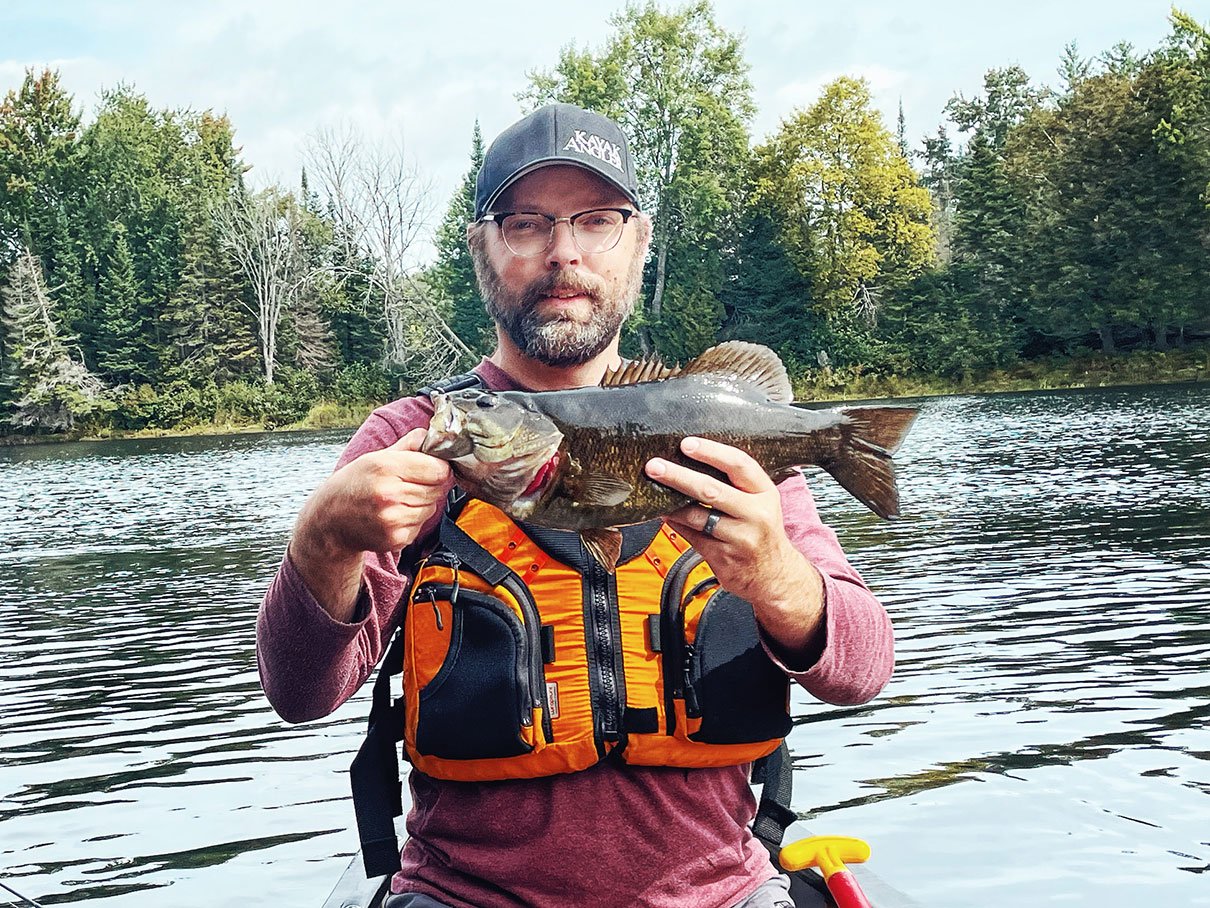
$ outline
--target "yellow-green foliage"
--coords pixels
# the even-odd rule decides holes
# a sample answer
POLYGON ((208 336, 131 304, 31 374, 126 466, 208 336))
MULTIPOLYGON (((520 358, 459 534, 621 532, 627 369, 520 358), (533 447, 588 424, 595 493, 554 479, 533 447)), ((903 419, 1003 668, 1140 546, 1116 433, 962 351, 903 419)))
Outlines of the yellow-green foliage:
POLYGON ((329 401, 321 401, 312 406, 304 418, 290 427, 297 429, 319 429, 353 427, 360 425, 373 409, 373 405, 355 406, 329 401))
POLYGON ((867 82, 843 76, 826 86, 820 100, 784 120, 778 133, 756 151, 754 199, 779 214, 784 247, 803 274, 813 276, 815 302, 830 310, 866 302, 872 288, 881 287, 891 274, 901 282, 920 272, 933 261, 934 247, 930 198, 873 105, 867 82))

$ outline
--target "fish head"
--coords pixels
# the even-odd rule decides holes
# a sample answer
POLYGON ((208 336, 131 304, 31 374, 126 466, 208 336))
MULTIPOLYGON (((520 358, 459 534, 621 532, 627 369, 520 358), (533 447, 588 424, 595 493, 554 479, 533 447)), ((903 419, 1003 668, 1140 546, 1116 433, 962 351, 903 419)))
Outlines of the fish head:
POLYGON ((460 485, 471 495, 493 504, 517 519, 523 519, 531 513, 549 484, 563 436, 555 424, 521 396, 481 389, 470 389, 446 394, 433 394, 434 413, 420 451, 448 461, 460 485))

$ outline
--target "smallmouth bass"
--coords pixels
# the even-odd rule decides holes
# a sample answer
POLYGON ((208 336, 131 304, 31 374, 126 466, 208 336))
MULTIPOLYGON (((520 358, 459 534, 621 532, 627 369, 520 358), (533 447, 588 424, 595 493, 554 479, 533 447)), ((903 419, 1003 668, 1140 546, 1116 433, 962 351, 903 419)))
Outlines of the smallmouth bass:
POLYGON ((628 363, 606 375, 600 386, 541 392, 466 390, 432 396, 435 411, 420 451, 450 462, 458 484, 470 495, 497 507, 516 520, 579 532, 588 550, 606 569, 613 570, 622 541, 616 527, 640 523, 670 512, 692 501, 686 496, 646 477, 643 466, 656 456, 729 481, 717 471, 680 453, 681 439, 691 435, 715 440, 748 452, 777 483, 805 464, 822 467, 869 509, 885 518, 898 516, 898 493, 891 459, 918 413, 909 407, 852 407, 824 411, 796 408, 785 367, 772 349, 734 340, 711 348, 683 367, 667 367, 655 359, 628 363))

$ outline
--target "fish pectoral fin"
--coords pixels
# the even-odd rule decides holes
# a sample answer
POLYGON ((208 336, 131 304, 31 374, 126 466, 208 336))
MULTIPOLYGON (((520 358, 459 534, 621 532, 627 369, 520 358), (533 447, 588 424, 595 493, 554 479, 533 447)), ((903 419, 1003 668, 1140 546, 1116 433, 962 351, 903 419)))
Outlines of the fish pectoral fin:
POLYGON ((578 506, 610 507, 620 504, 632 495, 634 488, 631 483, 610 474, 584 474, 577 478, 574 499, 578 506))
POLYGON ((793 403, 793 391, 784 365, 776 353, 765 346, 743 341, 727 341, 708 349, 681 369, 681 375, 716 376, 724 380, 741 382, 756 388, 772 402, 793 403))
POLYGON ((611 528, 596 528, 582 531, 581 536, 582 543, 591 556, 610 574, 614 574, 621 554, 623 538, 619 530, 611 528))

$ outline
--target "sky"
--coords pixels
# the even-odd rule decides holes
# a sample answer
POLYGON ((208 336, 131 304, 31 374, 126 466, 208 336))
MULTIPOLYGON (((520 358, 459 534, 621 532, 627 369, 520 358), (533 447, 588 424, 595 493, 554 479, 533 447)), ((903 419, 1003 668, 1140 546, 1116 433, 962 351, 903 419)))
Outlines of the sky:
MULTIPOLYGON (((0 5, 0 91, 18 87, 27 68, 56 68, 87 120, 102 92, 125 82, 159 108, 211 109, 229 115, 254 185, 275 181, 296 186, 308 137, 325 128, 354 128, 369 141, 403 142, 407 155, 432 183, 437 217, 467 170, 473 124, 478 118, 487 141, 521 115, 515 95, 527 85, 527 73, 553 67, 563 46, 599 49, 610 34, 610 18, 625 6, 622 0, 427 2, 368 0, 341 4, 308 0, 207 0, 201 3, 58 0, 7 0, 0 5)), ((865 77, 888 127, 893 130, 901 101, 912 147, 941 124, 945 102, 955 94, 977 95, 988 68, 1019 65, 1038 83, 1054 84, 1063 49, 1073 40, 1085 56, 1094 56, 1125 40, 1144 51, 1157 47, 1169 30, 1170 0, 1024 0, 990 3, 973 0, 798 0, 714 0, 716 22, 743 37, 758 111, 751 129, 756 143, 774 132, 783 118, 816 100, 823 86, 841 74, 865 77)), ((1184 0, 1180 8, 1210 25, 1210 0, 1184 0)))

